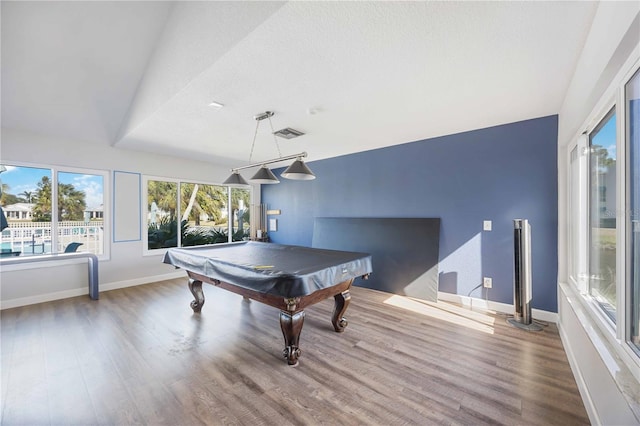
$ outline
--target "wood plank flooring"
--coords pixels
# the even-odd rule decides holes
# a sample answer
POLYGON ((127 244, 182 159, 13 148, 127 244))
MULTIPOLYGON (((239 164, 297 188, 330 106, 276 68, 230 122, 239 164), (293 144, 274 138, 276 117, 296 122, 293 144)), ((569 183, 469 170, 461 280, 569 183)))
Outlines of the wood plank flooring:
POLYGON ((205 284, 206 300, 201 314, 194 314, 188 305, 192 298, 184 278, 102 293, 99 302, 80 297, 7 310, 1 312, 2 425, 93 424, 116 425, 140 424, 155 425, 291 425, 308 424, 349 425, 444 424, 569 425, 589 422, 554 324, 539 333, 528 333, 508 326, 503 316, 486 314, 444 303, 432 304, 362 288, 354 288, 347 315, 349 325, 344 333, 334 333, 330 320, 333 298, 308 308, 301 337, 302 353, 298 367, 289 367, 281 354, 284 345, 277 310, 205 284))

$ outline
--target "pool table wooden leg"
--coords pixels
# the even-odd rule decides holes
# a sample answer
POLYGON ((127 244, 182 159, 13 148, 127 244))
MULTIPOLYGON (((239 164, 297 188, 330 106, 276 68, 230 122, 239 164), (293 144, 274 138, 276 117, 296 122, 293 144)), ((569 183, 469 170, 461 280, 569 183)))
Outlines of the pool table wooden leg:
POLYGON ((191 308, 193 309, 194 313, 200 313, 203 305, 204 305, 205 299, 204 294, 202 288, 202 281, 191 279, 189 279, 188 283, 189 289, 195 298, 190 304, 191 308))
POLYGON ((293 313, 281 310, 280 313, 280 323, 285 342, 285 349, 283 350, 283 354, 289 365, 296 365, 301 352, 299 348, 299 340, 304 320, 305 315, 304 311, 301 311, 293 313))
POLYGON ((348 321, 343 316, 347 309, 349 305, 351 297, 349 290, 347 290, 334 296, 335 303, 332 318, 332 323, 336 332, 343 332, 348 324, 348 321))

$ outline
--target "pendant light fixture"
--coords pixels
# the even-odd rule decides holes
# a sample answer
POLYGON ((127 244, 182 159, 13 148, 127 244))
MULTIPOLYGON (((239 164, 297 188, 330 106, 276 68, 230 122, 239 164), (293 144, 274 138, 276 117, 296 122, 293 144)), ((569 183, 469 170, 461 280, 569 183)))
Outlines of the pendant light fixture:
POLYGON ((288 179, 297 180, 312 180, 316 178, 316 177, 306 164, 300 159, 302 158, 298 158, 280 175, 283 177, 288 179))
POLYGON ((280 182, 270 169, 263 165, 254 176, 250 180, 251 183, 262 184, 276 184, 280 182))
POLYGON ((239 171, 241 170, 260 166, 259 170, 248 182, 258 184, 275 184, 280 183, 278 179, 266 165, 292 159, 296 160, 283 172, 281 176, 288 179, 297 180, 310 180, 315 179, 315 175, 301 159, 307 156, 306 152, 283 157, 280 150, 271 121, 274 112, 268 111, 254 116, 256 124, 249 160, 251 162, 252 157, 259 126, 261 121, 265 119, 269 119, 272 134, 280 157, 274 159, 235 168, 231 170, 232 172, 231 176, 222 183, 229 186, 247 186, 249 183, 240 175, 239 171))
POLYGON ((243 186, 248 186, 249 184, 240 174, 237 170, 233 170, 231 175, 223 182, 223 184, 234 187, 243 186))

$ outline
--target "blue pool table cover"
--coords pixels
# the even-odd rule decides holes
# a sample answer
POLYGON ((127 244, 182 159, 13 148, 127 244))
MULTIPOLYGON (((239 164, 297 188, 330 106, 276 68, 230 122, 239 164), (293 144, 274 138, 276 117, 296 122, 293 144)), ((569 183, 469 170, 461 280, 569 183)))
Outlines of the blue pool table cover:
POLYGON ((360 253, 258 242, 248 241, 192 247, 167 249, 163 262, 188 271, 262 293, 285 297, 302 297, 350 279, 370 274, 372 270, 371 255, 364 253, 360 253))

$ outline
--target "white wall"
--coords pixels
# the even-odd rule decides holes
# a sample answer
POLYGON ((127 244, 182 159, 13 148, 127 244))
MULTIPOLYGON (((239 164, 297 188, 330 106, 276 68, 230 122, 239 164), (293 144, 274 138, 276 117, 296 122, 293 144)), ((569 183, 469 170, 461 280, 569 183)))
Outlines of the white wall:
POLYGON ((568 146, 575 141, 581 132, 593 127, 593 121, 606 112, 615 94, 609 87, 619 74, 623 72, 630 56, 637 55, 640 50, 640 2, 604 2, 599 4, 587 41, 576 66, 576 70, 559 114, 558 179, 558 216, 558 245, 559 261, 558 282, 559 325, 561 337, 592 423, 597 424, 640 424, 640 385, 637 379, 637 365, 620 355, 620 343, 606 333, 601 322, 594 317, 573 285, 568 285, 568 205, 568 146))
MULTIPOLYGON (((13 162, 77 167, 109 171, 109 180, 113 179, 113 170, 131 172, 160 177, 169 177, 214 184, 223 182, 229 176, 229 168, 217 167, 209 163, 186 160, 162 155, 124 150, 90 141, 75 141, 2 128, 0 150, 2 162, 9 164, 13 162)), ((32 269, 5 267, 0 272, 0 300, 2 308, 16 306, 88 293, 86 260, 80 260, 77 265, 57 265, 51 262, 42 265, 47 267, 32 269)), ((99 263, 100 290, 105 290, 154 281, 163 277, 186 275, 182 272, 176 272, 173 267, 161 263, 161 255, 143 256, 143 241, 119 242, 115 244, 110 234, 106 240, 110 246, 110 259, 99 263)), ((133 205, 129 213, 138 217, 140 211, 133 205)), ((254 191, 255 202, 259 202, 259 191, 254 191)), ((128 191, 126 187, 119 186, 116 191, 128 191)), ((121 222, 131 223, 130 217, 121 222)), ((110 201, 114 199, 111 193, 110 201)))

